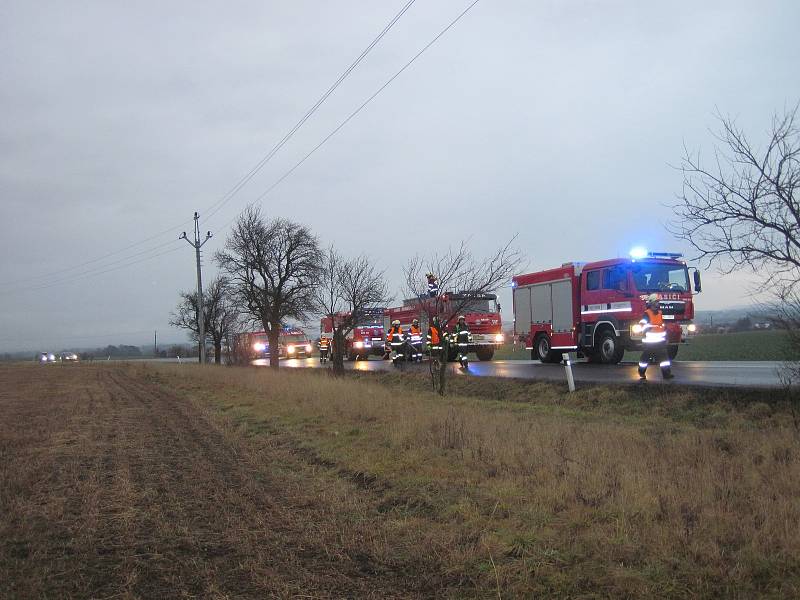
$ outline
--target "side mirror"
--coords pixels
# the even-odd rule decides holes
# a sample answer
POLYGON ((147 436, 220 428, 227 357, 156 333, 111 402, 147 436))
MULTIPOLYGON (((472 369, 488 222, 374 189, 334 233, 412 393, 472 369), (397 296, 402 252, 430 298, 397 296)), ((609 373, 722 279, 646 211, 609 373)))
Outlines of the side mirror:
POLYGON ((696 293, 700 293, 702 291, 701 280, 701 276, 699 271, 695 270, 693 274, 694 285, 695 291, 696 293))
POLYGON ((498 302, 497 307, 497 311, 500 312, 501 312, 501 306, 498 302))

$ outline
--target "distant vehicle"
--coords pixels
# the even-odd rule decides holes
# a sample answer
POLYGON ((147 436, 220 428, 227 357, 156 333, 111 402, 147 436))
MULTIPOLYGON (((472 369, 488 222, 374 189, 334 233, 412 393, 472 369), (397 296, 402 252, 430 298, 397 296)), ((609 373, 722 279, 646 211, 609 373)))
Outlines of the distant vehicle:
POLYGON ((76 362, 80 359, 77 354, 73 352, 62 352, 59 359, 63 362, 76 362))
MULTIPOLYGON (((463 315, 471 334, 468 352, 474 352, 480 361, 491 361, 496 348, 504 344, 505 340, 502 331, 500 308, 496 294, 468 291, 444 292, 438 299, 429 298, 419 299, 406 299, 401 307, 390 308, 386 310, 386 327, 387 331, 392 320, 400 320, 402 330, 406 332, 415 317, 419 320, 423 335, 427 333, 428 323, 437 313, 437 308, 441 311, 438 315, 442 323, 448 324, 444 327, 444 333, 452 333, 456 325, 458 315, 463 315)), ((458 350, 454 344, 450 349, 449 360, 456 360, 458 350)))
MULTIPOLYGON (((301 329, 286 327, 279 333, 279 358, 287 358, 306 357, 312 354, 313 347, 311 341, 301 329)), ((268 335, 263 331, 249 332, 240 334, 235 338, 234 345, 238 353, 251 359, 260 358, 266 358, 271 355, 268 335)))
POLYGON ((284 358, 306 357, 312 354, 313 347, 311 341, 302 330, 296 329, 286 329, 282 330, 279 338, 280 342, 280 356, 284 358))
POLYGON ((37 362, 44 364, 51 363, 55 363, 57 359, 55 353, 42 352, 37 355, 37 362))
MULTIPOLYGON (((383 356, 385 339, 384 324, 385 308, 367 308, 349 333, 345 337, 344 355, 348 360, 367 359, 370 355, 383 356)), ((320 322, 320 332, 321 338, 327 338, 332 345, 334 322, 338 326, 341 321, 350 316, 350 313, 336 313, 333 318, 323 317, 320 322)))

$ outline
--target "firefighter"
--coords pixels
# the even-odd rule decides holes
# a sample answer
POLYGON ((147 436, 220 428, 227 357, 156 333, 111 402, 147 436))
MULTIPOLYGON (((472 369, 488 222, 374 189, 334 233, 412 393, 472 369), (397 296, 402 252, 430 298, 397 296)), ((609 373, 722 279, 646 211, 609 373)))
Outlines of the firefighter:
POLYGON ((408 337, 412 352, 412 360, 419 362, 422 360, 423 353, 422 352, 422 333, 420 328, 418 319, 414 318, 411 326, 408 331, 408 337))
POLYGON ((437 279, 433 273, 427 273, 426 276, 427 280, 428 292, 429 297, 434 298, 438 296, 439 288, 437 279))
POLYGON ((453 335, 454 341, 456 343, 458 351, 458 360, 462 367, 466 369, 468 366, 468 360, 467 355, 470 338, 470 333, 464 315, 460 315, 458 318, 453 335))
POLYGON ((328 361, 329 354, 330 350, 330 340, 325 337, 321 337, 318 344, 320 354, 319 357, 320 363, 324 363, 328 361))
POLYGON ((399 320, 393 320, 392 325, 387 335, 387 341, 391 353, 391 357, 394 362, 397 358, 398 354, 401 350, 404 342, 404 335, 399 320))
POLYGON ((431 357, 432 358, 439 357, 441 353, 441 330, 438 317, 433 317, 428 329, 427 338, 427 342, 431 357))
POLYGON ((643 351, 638 364, 638 371, 640 380, 646 380, 646 371, 650 361, 657 362, 661 369, 663 379, 670 379, 674 377, 671 372, 671 362, 668 355, 667 344, 667 333, 657 294, 650 294, 647 299, 645 312, 640 322, 644 334, 643 343, 643 351))

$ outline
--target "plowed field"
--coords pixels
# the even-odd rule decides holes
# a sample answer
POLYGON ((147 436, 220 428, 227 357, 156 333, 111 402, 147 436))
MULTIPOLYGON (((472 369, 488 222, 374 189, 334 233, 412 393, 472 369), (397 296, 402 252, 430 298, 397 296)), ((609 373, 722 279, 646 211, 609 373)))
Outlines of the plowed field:
POLYGON ((369 520, 370 492, 351 480, 330 477, 297 457, 297 451, 275 439, 268 443, 254 442, 192 401, 169 394, 156 384, 131 376, 124 368, 64 365, 48 367, 0 367, 0 598, 76 597, 408 597, 432 595, 441 584, 426 575, 426 566, 384 557, 379 559, 363 550, 372 537, 391 535, 369 520))

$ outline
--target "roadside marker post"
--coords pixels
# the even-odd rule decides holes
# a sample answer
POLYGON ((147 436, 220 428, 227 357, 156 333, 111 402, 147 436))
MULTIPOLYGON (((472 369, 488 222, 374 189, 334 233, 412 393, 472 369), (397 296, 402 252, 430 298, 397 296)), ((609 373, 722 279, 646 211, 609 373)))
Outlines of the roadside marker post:
POLYGON ((574 375, 573 377, 572 365, 569 353, 563 353, 562 356, 564 362, 569 391, 574 393, 575 389, 574 375))

